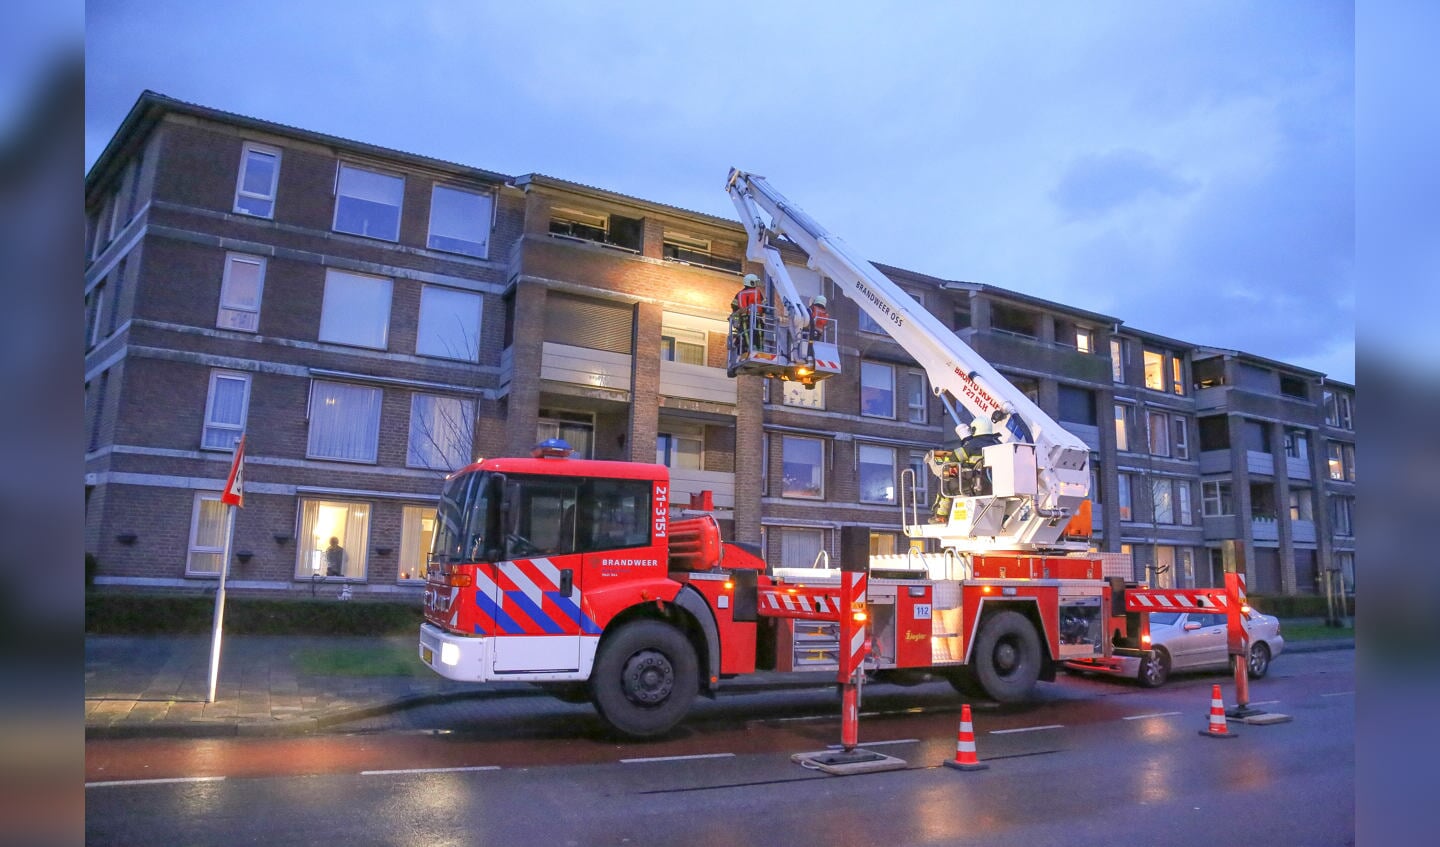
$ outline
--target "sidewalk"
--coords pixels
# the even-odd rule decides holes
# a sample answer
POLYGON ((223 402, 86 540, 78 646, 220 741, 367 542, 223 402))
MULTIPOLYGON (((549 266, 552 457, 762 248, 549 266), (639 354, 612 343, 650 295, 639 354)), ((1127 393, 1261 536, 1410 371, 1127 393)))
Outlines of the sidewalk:
MULTIPOLYGON (((296 655, 330 649, 392 651, 399 645, 414 647, 415 639, 406 637, 226 636, 214 703, 207 703, 210 641, 209 636, 89 636, 85 645, 85 713, 87 738, 157 737, 206 737, 301 734, 416 706, 474 698, 498 699, 549 696, 533 686, 513 683, 481 684, 452 682, 428 671, 415 659, 419 674, 412 676, 312 675, 297 669, 296 655)), ((722 690, 762 690, 814 684, 814 674, 759 673, 722 682, 722 690)), ((1286 653, 1354 648, 1353 630, 1338 638, 1286 643, 1286 653)))

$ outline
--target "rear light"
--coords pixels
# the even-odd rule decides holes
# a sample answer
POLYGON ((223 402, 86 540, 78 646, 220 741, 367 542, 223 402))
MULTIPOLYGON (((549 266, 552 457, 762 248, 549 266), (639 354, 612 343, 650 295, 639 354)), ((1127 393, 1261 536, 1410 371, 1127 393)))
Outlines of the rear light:
POLYGON ((468 587, 473 585, 473 576, 468 573, 451 573, 449 576, 449 585, 453 587, 468 587))
POLYGON ((1150 635, 1146 634, 1141 636, 1141 641, 1142 645, 1148 645, 1151 643, 1151 639, 1150 635))

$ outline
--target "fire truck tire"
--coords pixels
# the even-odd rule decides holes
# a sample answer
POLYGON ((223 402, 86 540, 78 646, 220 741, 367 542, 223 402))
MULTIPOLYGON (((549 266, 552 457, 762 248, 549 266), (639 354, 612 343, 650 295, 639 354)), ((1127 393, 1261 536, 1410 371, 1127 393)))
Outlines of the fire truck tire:
POLYGON ((637 620, 625 625, 604 643, 591 675, 591 694, 595 706, 606 722, 625 735, 638 738, 660 735, 674 727, 687 713, 698 690, 698 661, 693 648, 684 635, 668 624, 652 620, 637 620))
POLYGON ((1029 619, 1019 612, 1005 610, 990 616, 982 625, 974 650, 971 666, 981 687, 990 698, 1001 703, 1021 703, 1029 697, 1039 676, 1041 665, 1041 651, 1039 637, 1029 619))
POLYGON ((1148 688, 1157 688, 1164 684, 1168 678, 1171 667, 1171 662, 1167 651, 1160 647, 1155 647, 1151 652, 1150 658, 1142 659, 1138 677, 1141 686, 1148 688))
POLYGON ((979 683, 972 668, 966 667, 955 667, 944 670, 943 676, 957 692, 963 696, 971 698, 982 698, 987 696, 984 690, 979 683))

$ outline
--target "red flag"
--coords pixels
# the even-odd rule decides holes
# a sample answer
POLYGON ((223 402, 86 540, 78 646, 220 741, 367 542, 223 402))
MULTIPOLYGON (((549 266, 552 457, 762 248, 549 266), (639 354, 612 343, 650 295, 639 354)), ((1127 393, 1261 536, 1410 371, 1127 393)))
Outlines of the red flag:
POLYGON ((221 499, 222 503, 239 507, 243 507, 243 466, 245 443, 245 438, 243 434, 236 447, 234 458, 221 499))

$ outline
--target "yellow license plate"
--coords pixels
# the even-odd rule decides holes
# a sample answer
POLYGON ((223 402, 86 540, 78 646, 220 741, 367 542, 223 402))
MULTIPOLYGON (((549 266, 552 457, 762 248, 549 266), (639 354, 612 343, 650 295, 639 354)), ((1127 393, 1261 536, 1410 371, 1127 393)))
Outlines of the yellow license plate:
POLYGON ((422 646, 422 658, 425 663, 429 664, 433 664, 433 660, 434 656, 432 648, 422 646))

